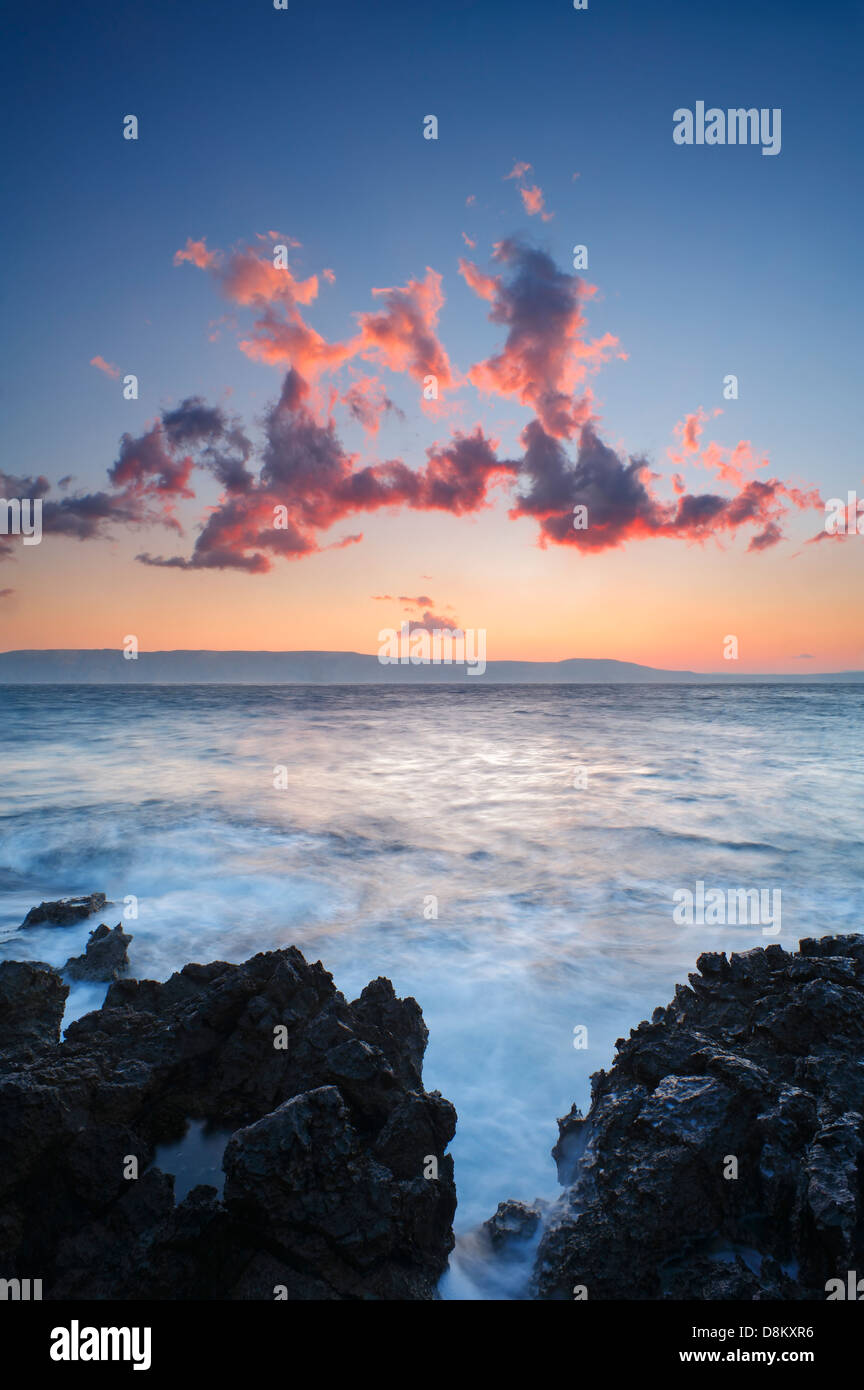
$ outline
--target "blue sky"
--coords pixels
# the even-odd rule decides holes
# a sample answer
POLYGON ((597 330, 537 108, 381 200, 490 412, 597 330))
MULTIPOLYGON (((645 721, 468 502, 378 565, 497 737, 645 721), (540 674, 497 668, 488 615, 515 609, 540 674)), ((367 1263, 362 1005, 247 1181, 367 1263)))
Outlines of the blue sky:
MULTIPOLYGON (((279 389, 281 373, 244 357, 230 322, 211 343, 209 325, 232 310, 207 276, 171 260, 190 236, 224 249, 273 227, 299 240, 297 273, 336 271, 308 318, 328 340, 346 338, 375 286, 401 286, 431 265, 445 277, 439 336, 461 369, 492 353, 502 336, 456 270, 461 254, 486 267, 492 243, 515 233, 531 238, 567 270, 574 242, 589 246, 588 278, 600 291, 589 313, 591 336, 613 332, 629 360, 610 362, 591 384, 608 441, 663 463, 675 423, 698 407, 718 407, 723 375, 739 375, 741 399, 724 407, 723 442, 750 439, 783 478, 820 487, 826 496, 861 484, 858 331, 861 203, 855 55, 860 49, 860 8, 852 4, 591 2, 584 13, 559 0, 529 3, 452 0, 434 5, 291 2, 286 13, 266 3, 23 5, 7 19, 3 63, 5 173, 12 197, 2 236, 6 280, 2 401, 7 472, 73 476, 86 488, 102 488, 123 431, 139 432, 162 409, 191 394, 229 401, 251 428, 279 389), (702 99, 712 106, 782 107, 783 152, 771 159, 755 148, 680 148, 671 141, 672 111, 702 99), (554 219, 525 218, 508 171, 516 160, 529 161, 554 219), (89 365, 95 353, 140 377, 140 400, 124 402, 118 385, 89 365), (131 111, 141 120, 138 142, 122 140, 122 117, 131 111), (422 140, 425 114, 439 117, 439 140, 422 140)), ((396 379, 391 394, 407 415, 383 424, 378 449, 408 459, 441 433, 413 408, 414 385, 396 379)), ((515 448, 525 412, 495 404, 488 419, 515 448)), ((361 433, 348 424, 343 438, 359 448, 361 433)))

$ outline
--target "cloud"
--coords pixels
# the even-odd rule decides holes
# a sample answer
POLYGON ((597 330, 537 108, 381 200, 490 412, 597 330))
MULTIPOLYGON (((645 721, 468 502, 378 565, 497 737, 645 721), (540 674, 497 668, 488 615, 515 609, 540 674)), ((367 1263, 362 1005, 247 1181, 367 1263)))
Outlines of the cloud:
MULTIPOLYGON (((227 298, 241 307, 252 307, 257 315, 249 334, 240 340, 240 349, 253 360, 298 371, 306 381, 313 384, 322 373, 334 371, 356 357, 376 361, 391 371, 407 374, 421 381, 430 374, 437 377, 439 391, 454 385, 455 379, 449 358, 437 335, 437 320, 444 301, 440 274, 427 266, 426 276, 399 287, 372 288, 372 296, 382 302, 379 310, 357 313, 358 332, 346 342, 330 343, 305 321, 300 309, 317 299, 319 284, 316 274, 299 280, 290 269, 275 265, 267 250, 241 244, 229 254, 208 251, 203 241, 187 243, 186 249, 175 254, 175 265, 185 260, 211 272, 227 298)), ((336 279, 330 270, 325 278, 336 279)))
POLYGON ((503 274, 488 278, 464 260, 459 268, 474 291, 491 301, 490 320, 507 326, 507 338, 502 351, 469 369, 469 380, 482 391, 516 399, 535 411, 545 431, 557 437, 568 438, 590 417, 590 392, 584 389, 586 375, 608 359, 618 340, 609 333, 589 343, 581 304, 597 292, 577 276, 559 271, 548 254, 512 238, 498 244, 494 258, 504 266, 503 274))
POLYGON ((554 213, 546 211, 544 194, 538 185, 520 187, 519 191, 523 202, 524 209, 529 216, 540 215, 543 221, 549 221, 554 217, 554 213))
POLYGON ((168 518, 175 500, 196 496, 190 482, 195 467, 209 471, 228 492, 245 492, 252 486, 253 478, 246 465, 253 448, 238 420, 228 418, 222 408, 209 406, 199 397, 187 397, 176 408, 163 411, 161 417, 140 436, 122 435, 118 457, 108 473, 111 483, 134 497, 151 496, 161 498, 168 518))
MULTIPOLYGON (((257 315, 248 336, 240 340, 239 347, 250 359, 281 367, 296 367, 307 380, 314 382, 321 373, 338 368, 356 352, 357 347, 350 344, 331 344, 305 322, 298 306, 311 304, 317 297, 319 285, 317 276, 313 275, 303 280, 297 278, 291 269, 274 263, 272 249, 240 244, 229 253, 207 250, 204 239, 198 242, 188 241, 185 249, 175 254, 174 265, 187 261, 211 274, 226 297, 239 306, 253 308, 257 315)), ((285 236, 281 244, 295 248, 299 243, 285 236)), ((272 241, 281 235, 271 231, 268 236, 272 241)))
POLYGON ((329 343, 315 330, 307 325, 296 308, 288 307, 281 316, 269 309, 265 310, 254 324, 250 335, 240 341, 239 346, 250 359, 281 367, 294 368, 308 380, 315 381, 322 373, 336 370, 356 354, 356 345, 349 343, 329 343))
POLYGON ((532 172, 532 164, 524 162, 516 162, 510 172, 504 176, 505 180, 513 179, 519 182, 519 190, 524 209, 529 216, 541 215, 543 221, 550 221, 554 214, 545 210, 545 197, 539 185, 528 185, 525 181, 527 175, 532 172))
POLYGON ((752 538, 748 546, 749 551, 760 551, 768 548, 778 543, 783 537, 782 530, 776 522, 772 521, 767 523, 764 530, 752 538))
POLYGON ((458 623, 454 620, 444 616, 437 615, 429 611, 425 611, 420 619, 409 619, 408 628, 409 634, 418 631, 426 631, 432 633, 443 630, 450 631, 454 637, 461 638, 464 634, 458 623))
POLYGON ((168 510, 179 497, 192 498, 194 493, 190 485, 190 477, 194 464, 190 455, 181 455, 178 459, 171 451, 161 423, 157 422, 142 435, 135 437, 128 433, 122 435, 118 457, 109 471, 109 479, 116 488, 124 489, 132 496, 161 495, 168 510))
POLYGON ((383 301, 384 308, 379 312, 359 314, 360 340, 359 351, 364 358, 374 357, 391 370, 405 372, 422 382, 426 376, 433 375, 437 378, 439 390, 454 385, 454 377, 448 355, 438 339, 436 330, 440 311, 444 301, 441 289, 441 275, 427 266, 425 279, 410 280, 405 287, 372 289, 372 294, 383 301))
POLYGON ((622 546, 636 539, 675 538, 700 542, 753 525, 760 528, 747 547, 752 551, 765 550, 782 540, 780 520, 787 510, 786 500, 801 508, 813 504, 812 495, 790 488, 777 479, 747 482, 732 498, 714 494, 681 492, 675 500, 665 501, 651 488, 659 475, 653 473, 644 457, 622 458, 599 438, 591 421, 583 427, 575 463, 569 459, 560 441, 547 433, 536 419, 522 433, 525 454, 520 470, 531 482, 527 490, 520 493, 510 514, 514 517, 531 516, 540 522, 540 544, 573 545, 584 551, 600 551, 622 546), (574 524, 574 507, 587 508, 587 526, 580 528, 574 524))
MULTIPOLYGON (((416 596, 400 595, 399 602, 407 605, 404 611, 409 614, 413 608, 421 610, 421 617, 409 619, 408 627, 409 633, 422 630, 432 633, 436 631, 447 630, 457 637, 464 636, 457 621, 453 618, 433 613, 434 599, 426 594, 416 596)), ((374 597, 390 598, 390 595, 374 597)))
POLYGON ((173 265, 178 266, 184 262, 188 262, 202 269, 214 268, 219 262, 219 252, 209 252, 206 246, 206 239, 195 240, 188 238, 185 247, 176 252, 173 259, 173 265))
POLYGON ((459 270, 469 287, 481 298, 493 302, 499 290, 500 284, 499 277, 491 276, 484 273, 472 262, 459 258, 459 270))
MULTIPOLYGON (((113 492, 75 493, 56 500, 50 497, 51 485, 45 476, 17 476, 0 472, 0 497, 42 502, 42 535, 62 535, 82 541, 112 538, 112 524, 139 526, 158 524, 176 525, 158 502, 126 487, 113 492)), ((0 535, 0 559, 11 558, 20 541, 15 535, 0 535)))
POLYGON ((110 377, 115 378, 119 377, 120 373, 120 369, 114 365, 108 362, 99 354, 90 359, 89 365, 95 366, 101 371, 110 377))
POLYGON ((689 414, 675 426, 674 432, 680 443, 680 453, 671 448, 668 453, 671 460, 680 467, 690 463, 698 464, 715 473, 720 480, 740 487, 744 485, 746 475, 768 465, 768 456, 756 457, 749 440, 740 440, 733 450, 710 441, 703 450, 700 443, 706 422, 722 414, 720 407, 708 412, 699 407, 697 411, 689 414))
MULTIPOLYGON (((200 397, 188 397, 175 408, 166 411, 138 437, 124 433, 116 460, 108 471, 110 489, 93 493, 76 492, 56 500, 50 496, 51 486, 45 477, 17 477, 0 472, 0 496, 42 500, 42 530, 45 535, 62 535, 83 541, 111 538, 115 527, 163 526, 180 533, 182 529, 174 514, 177 501, 196 497, 191 481, 195 468, 211 473, 229 494, 250 492, 255 479, 246 466, 253 448, 237 420, 229 419, 220 408, 208 406, 200 397)), ((0 558, 8 558, 17 537, 0 537, 0 558)), ((68 487, 72 480, 66 477, 59 485, 68 487)))
POLYGON ((378 377, 361 375, 357 377, 343 394, 337 397, 346 407, 351 418, 359 422, 371 436, 377 434, 381 421, 385 414, 392 412, 404 419, 403 413, 386 393, 378 377))
MULTIPOLYGON (((675 426, 675 433, 680 435, 685 453, 694 453, 699 451, 699 440, 703 431, 705 423, 710 416, 700 406, 696 411, 686 416, 684 421, 675 426)), ((714 414, 720 414, 719 409, 714 414)))
MULTIPOLYGON (((195 241, 189 238, 184 248, 175 253, 173 261, 175 267, 187 262, 214 275, 227 299, 239 305, 294 304, 312 302, 318 295, 318 277, 313 275, 302 281, 297 279, 290 268, 275 262, 275 247, 258 248, 241 243, 227 254, 219 250, 208 251, 205 238, 195 241)), ((286 237, 282 243, 286 248, 297 248, 301 243, 286 237)), ((271 241, 278 242, 281 235, 274 231, 267 234, 271 241)), ((259 234, 259 240, 267 240, 259 234)))
MULTIPOLYGON (((487 438, 479 426, 470 435, 457 431, 448 443, 427 448, 425 465, 414 470, 398 459, 362 466, 341 444, 332 421, 320 423, 308 408, 309 386, 293 368, 285 377, 280 398, 267 413, 264 423, 265 439, 258 476, 237 495, 225 498, 207 517, 189 557, 137 556, 144 564, 182 569, 213 568, 262 573, 271 568, 273 557, 299 558, 325 548, 319 534, 342 520, 359 513, 399 507, 467 514, 488 504, 488 490, 497 482, 515 476, 515 464, 498 458, 496 441, 487 438)), ((171 432, 163 419, 147 442, 154 455, 140 458, 132 477, 139 487, 157 483, 168 477, 163 453, 188 444, 188 430, 171 432)), ((210 429, 200 401, 185 402, 184 420, 197 420, 200 438, 221 438, 229 431, 225 421, 210 429)), ((171 480, 181 492, 187 485, 191 454, 174 460, 175 472, 171 480)), ((340 546, 360 540, 355 534, 332 543, 340 546)), ((202 466, 212 466, 203 450, 198 457, 202 466)))
POLYGON ((318 277, 313 275, 304 280, 298 280, 289 267, 275 264, 272 255, 259 255, 253 247, 238 247, 216 270, 216 276, 227 298, 241 306, 270 304, 307 305, 317 298, 319 287, 318 277))
MULTIPOLYGON (((510 518, 535 521, 540 545, 572 545, 584 553, 599 552, 651 537, 701 542, 750 530, 749 550, 758 553, 779 544, 788 511, 821 505, 817 492, 752 475, 769 463, 744 439, 731 449, 703 438, 711 414, 700 407, 675 426, 676 446, 668 451, 675 469, 665 482, 641 455, 624 457, 602 440, 587 378, 616 352, 619 342, 611 333, 589 340, 583 308, 597 291, 577 276, 558 269, 548 253, 511 237, 495 245, 492 274, 463 259, 459 271, 472 291, 489 305, 488 320, 504 330, 504 344, 461 376, 438 334, 444 299, 441 274, 427 266, 424 277, 372 291, 375 309, 356 314, 357 331, 344 342, 329 342, 306 322, 302 312, 317 296, 318 280, 275 267, 267 254, 273 245, 297 245, 273 230, 225 254, 190 239, 174 260, 204 269, 233 303, 252 310, 253 322, 238 345, 248 356, 286 369, 278 398, 262 416, 254 445, 240 420, 197 396, 187 396, 135 435, 124 433, 104 491, 52 498, 46 479, 10 479, 6 496, 44 497, 43 529, 84 539, 109 536, 113 525, 161 525, 182 534, 175 512, 181 500, 194 500, 197 473, 217 481, 221 495, 204 515, 190 552, 180 555, 138 554, 143 564, 181 570, 208 569, 266 573, 277 559, 295 559, 361 542, 362 531, 331 535, 341 523, 375 511, 438 511, 459 518, 491 506, 497 489, 507 489, 510 518), (351 364, 371 361, 419 381, 434 374, 442 388, 470 385, 498 399, 515 401, 533 413, 521 434, 521 455, 501 457, 498 442, 479 425, 432 444, 420 461, 389 458, 368 462, 342 444, 332 415, 339 406, 373 438, 387 412, 399 412, 380 377, 351 364), (698 491, 684 476, 694 466, 712 474, 712 491, 698 491), (588 526, 574 527, 574 507, 587 508, 588 526), (351 380, 320 380, 347 368, 351 380)), ((441 623, 430 595, 399 596, 421 615, 414 621, 441 623)), ((529 166, 516 165, 508 177, 523 179, 529 166)))

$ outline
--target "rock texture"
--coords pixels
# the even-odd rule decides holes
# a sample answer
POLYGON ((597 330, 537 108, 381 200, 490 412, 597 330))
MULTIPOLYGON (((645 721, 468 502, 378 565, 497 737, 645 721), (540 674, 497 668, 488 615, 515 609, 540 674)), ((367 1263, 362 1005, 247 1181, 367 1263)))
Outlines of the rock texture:
POLYGON ((559 1124, 560 1138, 554 1152, 565 1193, 549 1212, 535 1267, 535 1295, 544 1299, 573 1299, 575 1286, 584 1286, 588 1299, 826 1299, 825 1282, 864 1265, 864 935, 801 941, 798 953, 787 953, 777 944, 739 954, 705 953, 688 987, 678 986, 674 1001, 618 1042, 614 1066, 593 1076, 591 1107, 584 1119, 576 1108, 559 1124))
POLYGON ((0 965, 0 1054, 10 1052, 28 1052, 44 1043, 55 1043, 59 1041, 61 1024, 69 989, 50 965, 40 962, 3 961, 0 965))
POLYGON ((70 1025, 63 1043, 56 1041, 66 987, 48 966, 11 963, 0 967, 0 1174, 0 1275, 43 1278, 44 1298, 297 1299, 429 1299, 448 1260, 455 1200, 452 1160, 444 1151, 455 1130, 455 1110, 437 1092, 425 1093, 420 1072, 428 1034, 416 1001, 396 998, 389 980, 376 979, 352 1005, 335 989, 330 975, 293 948, 258 955, 244 964, 188 965, 164 983, 123 979, 111 984, 103 1007, 70 1025), (234 1130, 224 1155, 225 1193, 201 1185, 175 1206, 172 1178, 151 1166, 156 1144, 179 1138, 191 1116, 234 1130), (438 1179, 422 1176, 428 1155, 438 1157, 438 1179))
POLYGON ((106 897, 104 893, 95 893, 83 897, 63 899, 51 902, 43 902, 30 910, 20 926, 24 928, 40 925, 63 926, 72 925, 102 910, 106 905, 106 897))
POLYGON ((132 935, 123 933, 120 923, 113 930, 101 923, 90 935, 85 952, 77 957, 70 957, 63 968, 63 973, 73 979, 82 981, 109 982, 120 978, 129 969, 128 946, 133 939, 132 935))
POLYGON ((534 1236, 547 1208, 548 1204, 541 1199, 537 1199, 530 1204, 514 1200, 507 1200, 500 1203, 494 1215, 483 1223, 482 1229, 486 1232, 493 1247, 498 1250, 510 1247, 515 1243, 529 1240, 534 1236))

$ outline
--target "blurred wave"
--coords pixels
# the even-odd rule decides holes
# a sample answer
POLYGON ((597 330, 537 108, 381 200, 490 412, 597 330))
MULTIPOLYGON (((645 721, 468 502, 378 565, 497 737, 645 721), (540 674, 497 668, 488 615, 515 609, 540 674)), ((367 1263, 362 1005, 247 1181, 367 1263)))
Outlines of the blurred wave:
MULTIPOLYGON (((431 1033, 424 1080, 454 1101, 461 1116, 453 1148, 460 1203, 456 1228, 466 1234, 504 1199, 555 1195, 555 1117, 588 1100, 590 1073, 612 1060, 615 1039, 667 1000, 704 949, 743 949, 765 943, 758 926, 679 927, 672 922, 672 893, 701 879, 713 887, 781 887, 784 945, 795 946, 799 937, 860 928, 864 919, 862 687, 227 687, 0 687, 3 786, 0 825, 0 957, 44 959, 56 965, 82 950, 95 920, 73 928, 16 930, 29 907, 40 900, 103 889, 112 901, 104 920, 118 922, 130 895, 139 901, 130 956, 134 975, 163 978, 190 960, 241 960, 257 951, 293 944, 325 965, 348 998, 379 973, 419 1000, 431 1033), (574 1027, 587 1027, 588 1048, 574 1048, 574 1027)), ((103 988, 75 986, 66 1021, 101 1002, 103 988)))

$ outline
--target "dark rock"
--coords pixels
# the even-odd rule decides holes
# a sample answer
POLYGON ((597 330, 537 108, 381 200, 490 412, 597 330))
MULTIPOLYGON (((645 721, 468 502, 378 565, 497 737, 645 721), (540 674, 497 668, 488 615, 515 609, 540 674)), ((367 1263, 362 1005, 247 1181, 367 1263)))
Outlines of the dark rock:
MULTIPOLYGON (((425 1179, 419 1166, 412 1177, 394 1186, 373 1147, 365 1143, 337 1086, 324 1086, 292 1098, 252 1126, 234 1133, 225 1151, 225 1204, 229 1211, 260 1233, 260 1245, 275 1239, 291 1266, 313 1270, 330 1288, 356 1298, 406 1299, 418 1296, 417 1269, 401 1263, 406 1255, 434 1246, 440 1184, 425 1179), (395 1220, 394 1201, 404 1208, 395 1220)), ((423 1290, 426 1297, 435 1296, 432 1282, 423 1290)))
POLYGON ((106 905, 106 897, 104 893, 95 893, 82 897, 64 899, 52 902, 43 902, 29 911, 20 927, 25 928, 45 924, 53 926, 65 926, 72 925, 102 910, 106 905))
POLYGON ((805 940, 794 955, 774 944, 741 954, 704 953, 688 988, 678 985, 674 1001, 620 1041, 614 1065, 592 1077, 592 1105, 584 1118, 576 1108, 559 1123, 560 1138, 554 1152, 565 1193, 547 1211, 534 1274, 535 1297, 570 1300, 575 1285, 585 1285, 589 1299, 825 1299, 825 1281, 864 1266, 864 935, 805 940))
POLYGON ((548 1204, 539 1198, 530 1205, 520 1201, 508 1200, 500 1203, 494 1215, 483 1224, 483 1229, 487 1232, 493 1247, 497 1249, 517 1241, 530 1240, 536 1233, 548 1204))
MULTIPOLYGON (((397 1000, 389 981, 377 980, 350 1006, 325 970, 292 948, 258 955, 244 964, 188 965, 164 983, 123 979, 111 983, 103 1007, 70 1025, 62 1046, 40 993, 66 989, 47 967, 14 966, 54 977, 30 983, 34 1014, 50 1039, 4 1055, 0 1076, 0 1266, 6 1278, 38 1267, 46 1298, 296 1299, 432 1299, 453 1243, 451 1226, 455 1205, 452 1158, 444 1151, 455 1131, 455 1110, 440 1094, 423 1091, 421 1069, 427 1031, 415 1000, 397 1000), (198 1187, 175 1206, 172 1177, 151 1166, 156 1145, 182 1136, 189 1117, 236 1130, 225 1149, 225 1200, 212 1188, 198 1187), (438 1178, 424 1178, 425 1159, 437 1158, 438 1178)), ((5 1012, 0 974, 0 1036, 16 1038, 18 1026, 5 1012)), ((23 987, 10 975, 6 996, 13 1005, 23 987)))
POLYGON ((90 935, 84 954, 67 960, 62 972, 76 980, 98 981, 114 981, 128 970, 128 946, 134 937, 123 933, 120 923, 112 930, 101 923, 90 935))
POLYGON ((55 1043, 59 1041, 61 1024, 69 989, 51 966, 41 962, 28 962, 6 961, 0 964, 0 1052, 42 1043, 55 1043))

